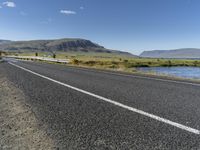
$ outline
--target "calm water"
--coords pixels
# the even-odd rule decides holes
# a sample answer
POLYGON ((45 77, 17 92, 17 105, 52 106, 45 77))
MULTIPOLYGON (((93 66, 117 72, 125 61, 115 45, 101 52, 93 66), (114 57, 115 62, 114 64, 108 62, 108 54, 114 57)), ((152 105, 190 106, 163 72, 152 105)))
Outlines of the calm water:
POLYGON ((137 69, 140 71, 147 72, 154 72, 159 75, 162 74, 173 76, 187 78, 196 79, 200 79, 200 68, 198 67, 142 67, 137 69))

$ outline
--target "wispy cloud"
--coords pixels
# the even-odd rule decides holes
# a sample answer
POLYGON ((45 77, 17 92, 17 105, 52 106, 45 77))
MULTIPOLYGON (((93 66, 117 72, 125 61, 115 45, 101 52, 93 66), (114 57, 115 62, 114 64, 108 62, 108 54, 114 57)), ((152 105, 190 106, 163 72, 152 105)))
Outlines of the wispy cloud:
POLYGON ((3 2, 3 6, 4 5, 8 7, 12 8, 16 7, 16 4, 15 3, 10 1, 5 1, 7 2, 3 2))
POLYGON ((23 16, 27 16, 28 14, 26 12, 22 11, 20 11, 20 15, 23 16))
POLYGON ((61 15, 62 14, 69 15, 75 15, 77 13, 75 11, 67 10, 60 10, 61 15))
POLYGON ((47 18, 46 20, 39 22, 42 24, 48 24, 52 22, 54 20, 51 18, 47 18))
POLYGON ((82 10, 84 10, 84 7, 82 6, 79 8, 82 10))

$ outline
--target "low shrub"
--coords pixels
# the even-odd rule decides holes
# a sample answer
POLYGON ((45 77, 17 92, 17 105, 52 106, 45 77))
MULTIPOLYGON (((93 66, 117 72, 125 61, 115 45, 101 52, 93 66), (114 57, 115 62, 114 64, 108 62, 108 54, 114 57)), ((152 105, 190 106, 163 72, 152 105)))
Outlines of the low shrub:
POLYGON ((85 64, 90 65, 94 65, 98 62, 92 60, 90 61, 86 61, 85 64))
POLYGON ((79 65, 79 60, 75 59, 74 60, 73 58, 72 63, 77 65, 78 63, 79 65))
POLYGON ((125 63, 129 62, 127 61, 129 60, 124 60, 125 63))

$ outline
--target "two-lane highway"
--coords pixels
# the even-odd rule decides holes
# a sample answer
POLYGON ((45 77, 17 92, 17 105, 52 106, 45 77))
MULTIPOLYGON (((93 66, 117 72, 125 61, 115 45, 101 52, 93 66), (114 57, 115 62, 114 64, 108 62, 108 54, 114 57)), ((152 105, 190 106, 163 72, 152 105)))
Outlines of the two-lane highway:
POLYGON ((12 62, 0 64, 9 79, 27 95, 27 103, 31 106, 41 123, 48 125, 47 133, 55 140, 56 146, 62 149, 186 149, 200 149, 200 140, 199 135, 200 131, 200 84, 191 84, 187 82, 181 82, 172 80, 158 79, 114 73, 68 67, 60 65, 56 65, 32 62, 12 62))

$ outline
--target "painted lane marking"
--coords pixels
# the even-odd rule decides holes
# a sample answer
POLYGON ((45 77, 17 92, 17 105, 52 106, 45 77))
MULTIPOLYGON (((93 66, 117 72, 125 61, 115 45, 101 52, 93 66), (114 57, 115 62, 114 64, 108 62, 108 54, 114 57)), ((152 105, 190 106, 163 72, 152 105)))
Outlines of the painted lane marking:
POLYGON ((118 102, 112 100, 95 94, 72 86, 61 82, 48 77, 32 71, 30 70, 15 64, 8 62, 11 65, 16 67, 33 74, 40 77, 48 80, 61 85, 74 90, 82 93, 96 98, 109 103, 114 105, 125 109, 133 112, 150 118, 167 124, 178 128, 189 132, 192 133, 199 135, 200 134, 200 130, 195 129, 181 124, 177 123, 161 117, 151 114, 135 108, 128 106, 118 102))

